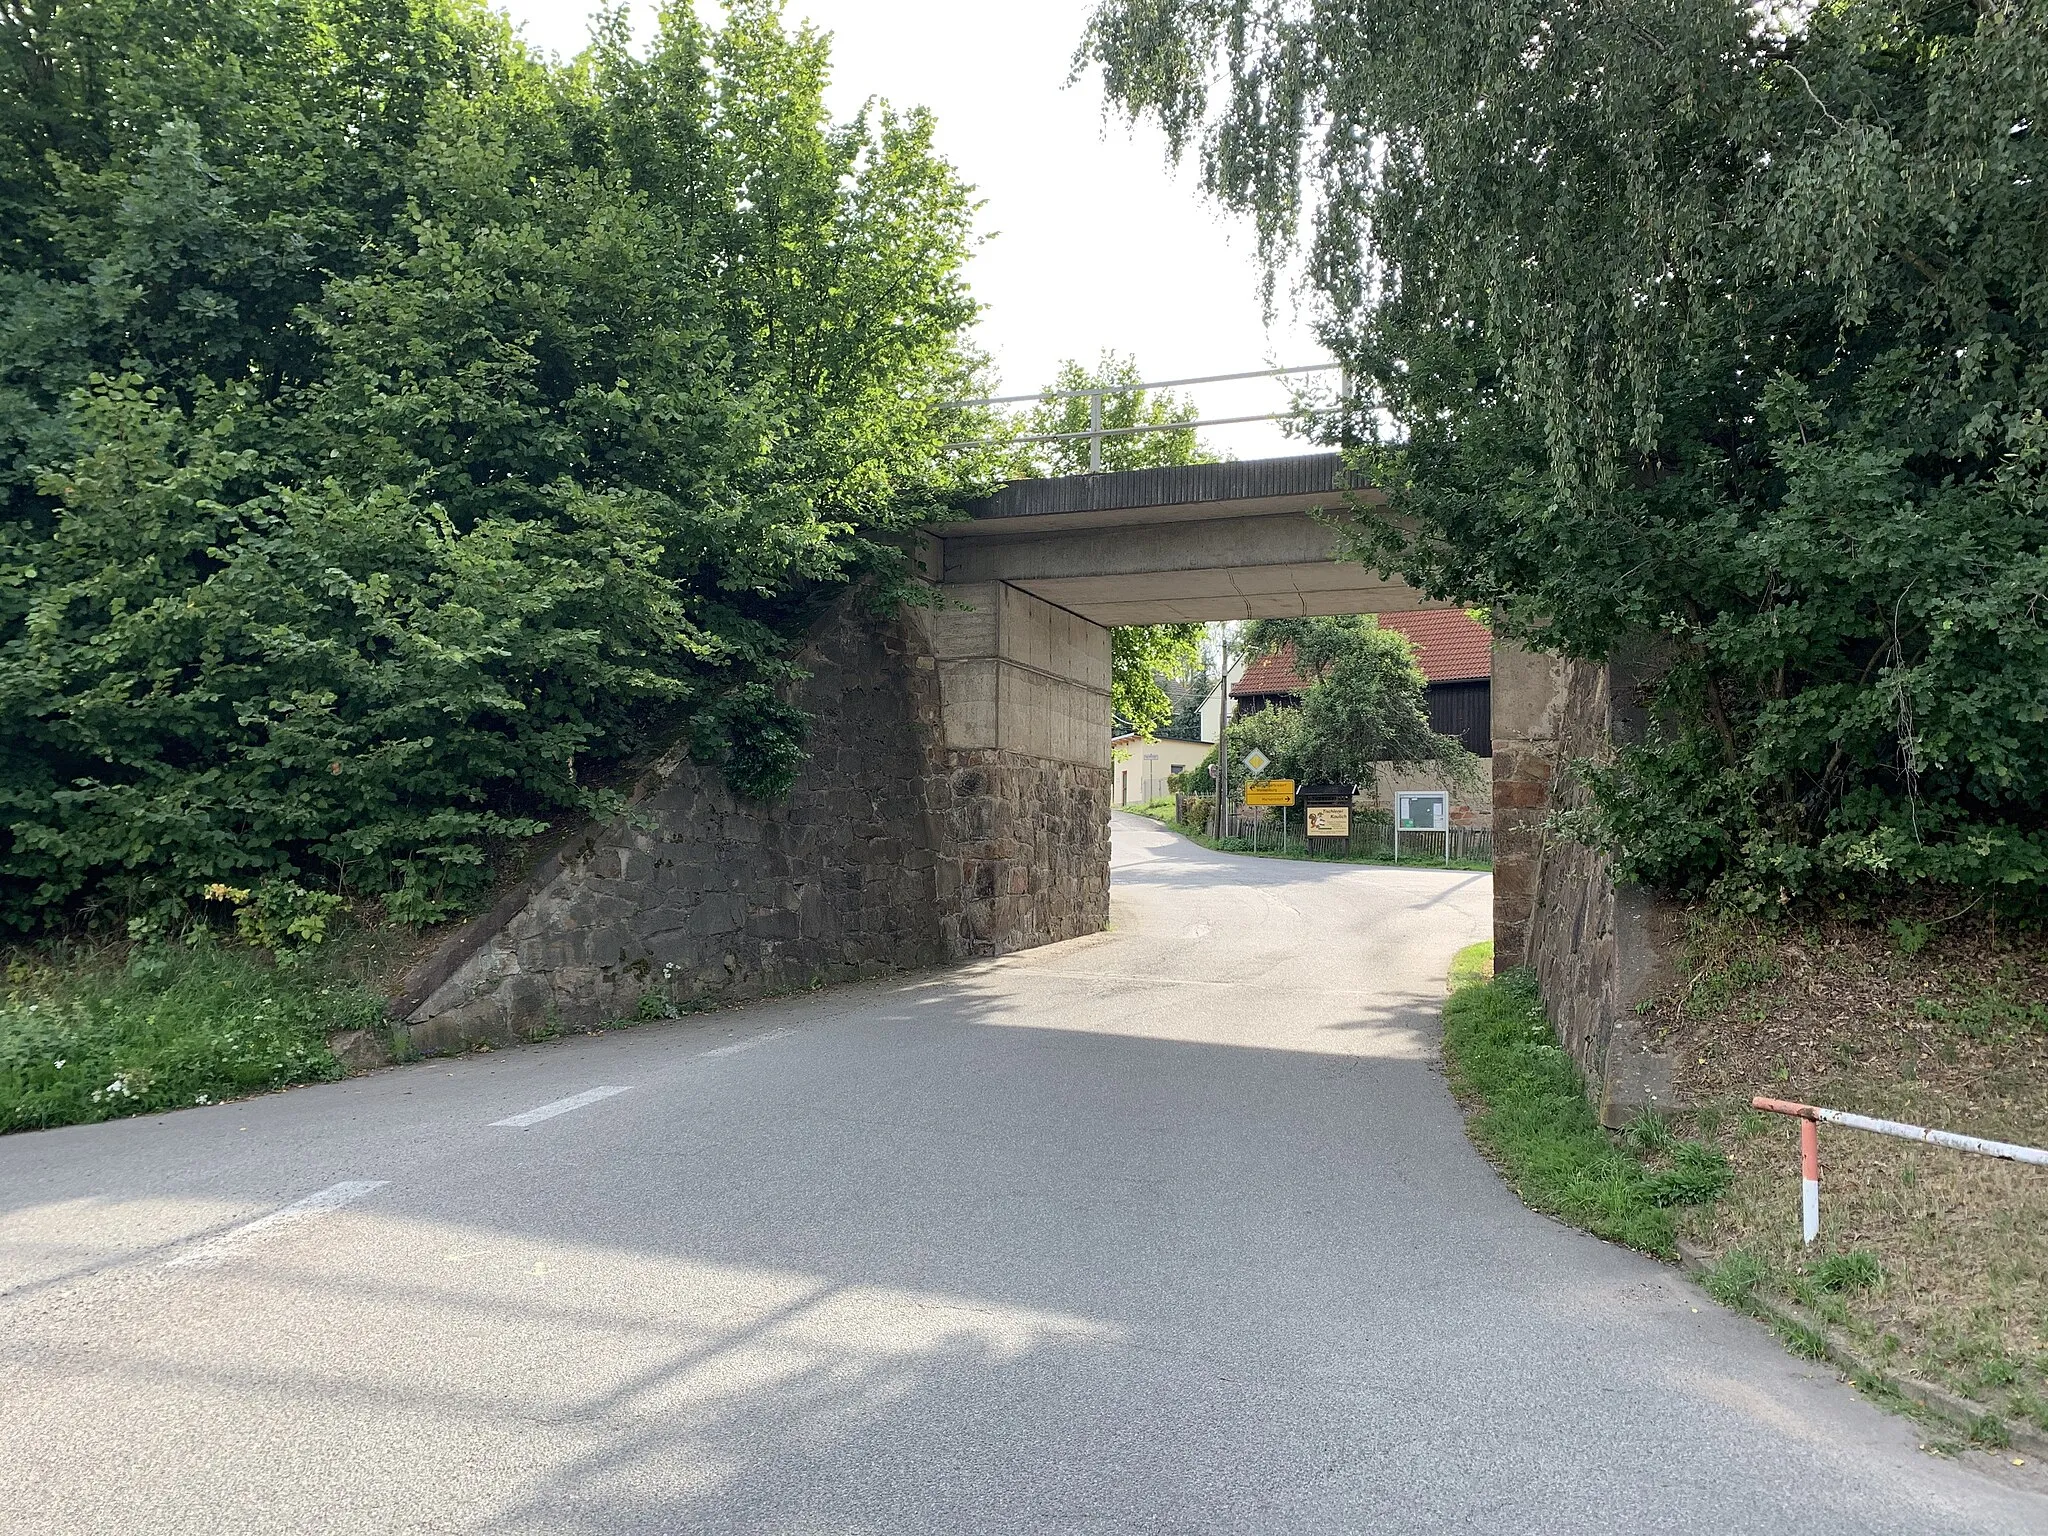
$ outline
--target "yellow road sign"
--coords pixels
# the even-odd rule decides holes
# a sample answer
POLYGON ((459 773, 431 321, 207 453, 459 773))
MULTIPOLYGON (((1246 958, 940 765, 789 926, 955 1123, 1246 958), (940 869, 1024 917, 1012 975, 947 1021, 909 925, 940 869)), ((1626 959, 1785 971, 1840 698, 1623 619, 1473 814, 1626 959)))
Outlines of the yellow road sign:
POLYGON ((1247 786, 1245 793, 1245 803, 1250 806, 1290 806, 1294 803, 1296 792, 1295 782, 1290 779, 1277 779, 1247 786))

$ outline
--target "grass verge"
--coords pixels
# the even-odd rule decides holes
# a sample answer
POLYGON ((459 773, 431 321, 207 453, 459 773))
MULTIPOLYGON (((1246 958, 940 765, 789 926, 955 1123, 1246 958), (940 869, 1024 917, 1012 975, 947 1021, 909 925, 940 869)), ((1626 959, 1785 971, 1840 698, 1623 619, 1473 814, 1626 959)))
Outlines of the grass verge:
POLYGON ((1301 861, 1411 868, 1444 869, 1456 871, 1491 871, 1492 863, 1486 860, 1453 860, 1449 864, 1439 859, 1423 858, 1398 859, 1373 853, 1349 853, 1342 855, 1311 853, 1297 842, 1290 841, 1285 848, 1255 845, 1249 838, 1216 838, 1174 820, 1174 801, 1167 799, 1122 806, 1117 809, 1154 820, 1195 844, 1211 850, 1246 856, 1301 861))
POLYGON ((0 999, 0 1133, 54 1127, 205 1104, 298 1083, 337 1078, 344 1070, 327 1043, 331 1032, 375 1027, 384 1015, 381 998, 360 983, 306 968, 279 969, 261 951, 210 941, 194 945, 160 944, 72 954, 17 955, 9 962, 0 999))
POLYGON ((1674 1207, 1711 1201, 1725 1188, 1730 1174, 1725 1156, 1700 1142, 1679 1139, 1658 1119, 1646 1116, 1618 1137, 1599 1126, 1575 1063, 1556 1042, 1530 974, 1515 970, 1492 980, 1478 979, 1492 959, 1467 950, 1452 968, 1456 986, 1444 1010, 1446 1064, 1451 1087, 1468 1110, 1468 1133, 1525 1203, 1594 1233, 1661 1257, 1675 1257, 1674 1207))
POLYGON ((1491 939, 1465 947, 1454 956, 1449 971, 1448 985, 1451 992, 1455 993, 1470 985, 1486 983, 1494 978, 1494 944, 1491 939))

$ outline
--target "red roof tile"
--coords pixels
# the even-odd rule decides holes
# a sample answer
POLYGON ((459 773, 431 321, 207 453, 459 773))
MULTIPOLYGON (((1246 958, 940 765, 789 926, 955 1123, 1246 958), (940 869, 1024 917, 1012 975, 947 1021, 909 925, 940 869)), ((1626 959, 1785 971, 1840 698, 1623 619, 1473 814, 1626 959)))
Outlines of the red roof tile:
POLYGON ((1231 691, 1233 697, 1251 697, 1278 694, 1298 694, 1305 690, 1306 682, 1296 671, 1294 652, 1290 645, 1276 652, 1253 660, 1231 691))
POLYGON ((1416 646, 1425 676, 1433 683, 1491 678, 1491 634, 1459 608, 1381 615, 1379 625, 1400 631, 1416 646))
MULTIPOLYGON (((1488 630, 1459 609, 1422 611, 1378 616, 1379 626, 1402 633, 1415 648, 1425 677, 1432 683, 1491 678, 1491 638, 1488 630)), ((1252 662, 1230 692, 1238 698, 1280 694, 1300 694, 1308 684, 1296 671, 1292 649, 1288 648, 1252 662)))

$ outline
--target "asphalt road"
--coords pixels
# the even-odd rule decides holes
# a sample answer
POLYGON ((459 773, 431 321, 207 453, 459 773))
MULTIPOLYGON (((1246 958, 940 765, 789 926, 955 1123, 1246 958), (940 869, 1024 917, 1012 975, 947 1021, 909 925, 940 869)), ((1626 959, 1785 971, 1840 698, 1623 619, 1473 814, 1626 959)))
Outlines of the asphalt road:
POLYGON ((1880 1412, 1667 1269, 1523 1211, 1469 1148, 1437 1071, 1435 1015, 1449 956, 1487 929, 1487 877, 1228 859, 1119 817, 1113 932, 998 962, 621 1033, 402 1069, 229 1106, 0 1140, 0 1530, 27 1532, 940 1532, 2031 1533, 2048 1532, 2048 1496, 2032 1470, 1921 1454, 1913 1425, 1880 1412))

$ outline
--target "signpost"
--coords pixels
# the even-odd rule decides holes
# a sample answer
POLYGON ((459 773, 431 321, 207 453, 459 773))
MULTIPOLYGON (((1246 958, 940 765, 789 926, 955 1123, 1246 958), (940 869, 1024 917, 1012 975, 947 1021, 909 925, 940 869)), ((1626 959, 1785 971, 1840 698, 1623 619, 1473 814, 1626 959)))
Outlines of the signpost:
POLYGON ((1218 734, 1213 768, 1216 772, 1215 831, 1219 840, 1228 837, 1229 774, 1228 731, 1230 711, 1230 694, 1229 625, 1227 621, 1221 625, 1219 651, 1220 669, 1218 734))
MULTIPOLYGON (((1258 783, 1250 782, 1271 766, 1271 759, 1255 747, 1241 762, 1248 775, 1244 796, 1246 807, 1291 807, 1296 796, 1293 780, 1270 780, 1258 783)), ((1260 822, 1253 822, 1253 836, 1255 849, 1260 822)), ((1283 853, 1285 845, 1285 824, 1283 811, 1282 833, 1283 853)))
POLYGON ((1445 864, 1450 862, 1449 798, 1447 792, 1435 791, 1398 793, 1394 830, 1394 860, 1400 863, 1400 840, 1402 832, 1441 832, 1445 838, 1445 864))

